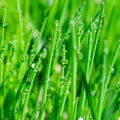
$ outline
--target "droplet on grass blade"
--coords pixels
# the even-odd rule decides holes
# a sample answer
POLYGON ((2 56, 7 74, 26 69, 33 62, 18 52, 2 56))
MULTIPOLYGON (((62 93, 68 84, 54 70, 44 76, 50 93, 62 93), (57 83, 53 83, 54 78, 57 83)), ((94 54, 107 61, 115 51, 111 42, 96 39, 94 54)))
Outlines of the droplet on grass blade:
POLYGON ((34 68, 35 67, 35 63, 34 62, 31 66, 31 68, 34 68))
POLYGON ((81 30, 78 32, 78 36, 82 35, 84 33, 83 30, 81 30))
POLYGON ((59 26, 59 23, 57 19, 55 25, 56 23, 56 27, 59 26))
POLYGON ((112 67, 111 69, 111 73, 114 73, 114 68, 112 67))
POLYGON ((91 31, 92 29, 95 33, 97 29, 96 23, 92 23, 91 26, 91 31))
POLYGON ((59 74, 61 71, 61 65, 59 64, 57 64, 55 68, 55 71, 59 74))
POLYGON ((68 114, 69 113, 65 112, 63 114, 63 119, 66 120, 68 119, 68 114))
POLYGON ((7 65, 10 66, 10 62, 7 62, 7 65))
POLYGON ((15 89, 15 93, 17 93, 17 89, 15 89))
POLYGON ((47 49, 45 47, 40 55, 41 58, 44 59, 47 57, 47 49))
POLYGON ((1 27, 6 27, 7 25, 7 23, 5 23, 1 25, 3 26, 1 27))
POLYGON ((84 120, 83 117, 79 117, 78 120, 84 120))

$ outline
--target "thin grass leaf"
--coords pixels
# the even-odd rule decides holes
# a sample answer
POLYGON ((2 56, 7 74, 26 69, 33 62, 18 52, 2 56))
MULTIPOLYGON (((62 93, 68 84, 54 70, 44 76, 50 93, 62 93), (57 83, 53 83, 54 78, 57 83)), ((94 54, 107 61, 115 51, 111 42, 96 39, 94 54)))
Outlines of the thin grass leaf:
MULTIPOLYGON (((52 64, 54 51, 56 39, 57 37, 58 24, 57 22, 55 29, 54 37, 51 43, 51 49, 49 50, 48 57, 48 61, 45 73, 43 74, 45 74, 44 77, 45 75, 44 80, 44 89, 43 98, 41 110, 44 110, 42 109, 45 103, 46 103, 47 95, 48 88, 48 84, 50 77, 50 72, 52 64)), ((44 119, 44 112, 39 113, 41 114, 39 119, 42 120, 44 119)))
POLYGON ((55 0, 50 11, 49 10, 49 14, 47 18, 47 22, 45 28, 48 29, 44 31, 44 34, 46 37, 49 32, 51 28, 55 15, 59 4, 59 0, 55 0))
MULTIPOLYGON (((1 42, 0 49, 1 50, 2 50, 4 45, 5 33, 6 19, 6 6, 4 6, 3 11, 3 17, 2 30, 2 34, 1 41, 0 44, 1 42)), ((0 86, 2 86, 4 81, 4 56, 3 51, 0 55, 0 86)), ((1 115, 0 119, 3 119, 5 117, 3 116, 4 114, 3 115, 4 110, 3 112, 3 107, 1 103, 0 106, 0 117, 1 115)), ((0 95, 0 103, 4 102, 3 101, 3 98, 1 94, 0 95)), ((3 94, 4 94, 4 93, 3 92, 3 94)))

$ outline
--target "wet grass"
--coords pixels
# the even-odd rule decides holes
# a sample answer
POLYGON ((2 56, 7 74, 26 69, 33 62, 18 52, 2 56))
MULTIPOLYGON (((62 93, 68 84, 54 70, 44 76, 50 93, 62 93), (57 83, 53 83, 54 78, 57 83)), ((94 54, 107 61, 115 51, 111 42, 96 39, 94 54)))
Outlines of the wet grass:
POLYGON ((104 1, 94 0, 93 2, 89 0, 83 1, 61 0, 62 1, 56 0, 51 1, 45 0, 35 0, 37 1, 21 0, 2 0, 0 3, 0 120, 4 120, 8 119, 13 120, 24 120, 28 119, 33 120, 74 120, 82 120, 80 119, 88 120, 92 119, 97 120, 117 120, 120 116, 120 63, 120 30, 119 32, 120 18, 119 11, 120 3, 115 0, 113 5, 110 1, 104 1))

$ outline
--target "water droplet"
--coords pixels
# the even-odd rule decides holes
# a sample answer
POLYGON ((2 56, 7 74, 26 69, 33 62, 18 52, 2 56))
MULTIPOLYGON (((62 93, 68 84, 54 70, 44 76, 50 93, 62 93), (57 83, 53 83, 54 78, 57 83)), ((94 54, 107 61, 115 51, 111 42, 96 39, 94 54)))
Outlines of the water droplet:
POLYGON ((111 69, 111 73, 114 73, 114 68, 112 67, 111 69))
POLYGON ((47 57, 47 50, 48 49, 44 48, 42 53, 40 55, 41 58, 44 59, 47 57))
POLYGON ((59 24, 58 20, 57 19, 56 22, 56 28, 59 24))
POLYGON ((78 36, 82 35, 83 34, 83 30, 81 30, 78 32, 78 36))
POLYGON ((83 117, 79 117, 78 120, 84 120, 83 117))
POLYGON ((28 92, 29 90, 30 89, 26 88, 25 91, 28 92))
POLYGON ((94 1, 98 4, 101 4, 102 0, 96 0, 94 1))
POLYGON ((57 64, 55 68, 55 71, 59 74, 61 71, 61 65, 59 64, 57 64))
POLYGON ((34 68, 35 67, 35 63, 34 62, 31 66, 31 68, 34 68))
POLYGON ((7 65, 10 66, 10 62, 7 62, 7 65))
MULTIPOLYGON (((60 85, 63 85, 65 83, 62 81, 60 81, 60 85)), ((62 75, 62 77, 63 77, 63 76, 62 75)))
POLYGON ((62 64, 66 65, 67 63, 68 65, 68 60, 65 59, 62 64))
POLYGON ((63 76, 60 78, 65 79, 65 76, 63 76))
POLYGON ((9 81, 12 82, 15 80, 12 78, 10 78, 9 81))
POLYGON ((78 50, 77 52, 78 56, 80 54, 80 50, 78 50))
POLYGON ((81 22, 79 24, 80 28, 83 28, 84 24, 85 23, 81 22))
POLYGON ((74 20, 71 20, 70 23, 70 25, 73 25, 74 24, 74 20))
POLYGON ((35 74, 36 73, 38 72, 38 69, 35 69, 33 70, 35 74))
POLYGON ((95 33, 97 28, 97 27, 95 23, 92 23, 91 26, 91 31, 92 29, 95 33))
POLYGON ((27 79, 26 82, 28 85, 32 85, 32 81, 29 79, 27 79))
POLYGON ((15 109, 14 113, 15 115, 18 111, 18 109, 15 109))
POLYGON ((67 88, 66 93, 67 96, 69 94, 69 90, 67 88))
POLYGON ((8 26, 7 25, 7 23, 5 23, 1 26, 4 27, 8 26))
POLYGON ((17 89, 15 89, 15 93, 17 93, 17 89))
POLYGON ((68 120, 68 113, 66 112, 64 112, 63 115, 64 120, 68 120))
POLYGON ((70 28, 67 30, 67 34, 70 34, 71 33, 71 29, 70 28))
POLYGON ((105 54, 108 54, 109 52, 107 48, 105 48, 104 51, 105 54))
POLYGON ((69 39, 69 35, 67 33, 65 36, 66 41, 67 40, 69 39))
POLYGON ((32 30, 33 25, 31 24, 33 23, 29 22, 27 24, 27 28, 28 32, 30 30, 32 30))
POLYGON ((83 55, 79 50, 78 55, 80 60, 82 60, 83 59, 83 55))
POLYGON ((28 59, 29 55, 27 54, 25 54, 24 57, 25 60, 28 59))
POLYGON ((35 38, 40 34, 38 30, 34 30, 32 34, 32 37, 35 38))

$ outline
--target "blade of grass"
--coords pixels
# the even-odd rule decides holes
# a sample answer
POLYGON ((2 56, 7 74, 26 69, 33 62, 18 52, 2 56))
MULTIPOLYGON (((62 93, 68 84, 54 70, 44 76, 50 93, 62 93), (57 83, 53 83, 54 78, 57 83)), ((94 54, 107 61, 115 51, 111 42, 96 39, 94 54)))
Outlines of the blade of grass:
POLYGON ((41 63, 41 58, 39 54, 38 56, 38 60, 34 68, 31 69, 33 69, 31 73, 30 74, 30 79, 33 81, 29 81, 32 83, 29 85, 29 88, 27 88, 28 92, 26 98, 25 99, 25 103, 24 103, 22 112, 21 116, 21 120, 24 120, 25 119, 26 111, 28 104, 29 99, 31 91, 32 91, 34 82, 36 79, 35 79, 37 74, 39 70, 39 67, 41 63))
POLYGON ((104 45, 103 58, 103 66, 102 77, 100 91, 100 95, 98 103, 98 120, 101 120, 102 109, 103 99, 104 88, 106 76, 106 72, 107 58, 107 54, 108 54, 106 50, 107 50, 107 41, 105 41, 104 45))
MULTIPOLYGON (((5 29, 6 23, 6 6, 4 6, 3 11, 3 17, 2 30, 2 34, 1 41, 0 50, 2 50, 4 45, 5 29)), ((0 87, 4 81, 4 71, 3 73, 4 69, 4 57, 3 50, 0 57, 0 87)), ((2 104, 3 100, 3 97, 0 93, 0 117, 1 115, 0 119, 3 119, 4 117, 4 113, 2 104)))
POLYGON ((47 35, 49 32, 51 28, 55 15, 56 14, 59 3, 59 0, 55 0, 49 13, 47 20, 46 26, 44 27, 48 30, 44 30, 44 36, 48 36, 47 35))
POLYGON ((56 39, 57 39, 58 24, 57 22, 56 24, 55 31, 53 40, 51 42, 51 47, 48 54, 48 61, 44 75, 44 82, 43 95, 41 108, 41 112, 42 110, 43 112, 40 113, 40 115, 39 120, 43 120, 44 118, 44 114, 43 106, 45 105, 47 97, 47 93, 49 80, 50 76, 50 72, 52 64, 54 51, 56 39))
POLYGON ((62 120, 63 118, 62 119, 64 110, 66 100, 69 90, 70 83, 69 85, 70 80, 69 82, 68 79, 69 81, 69 69, 70 63, 67 70, 66 77, 65 74, 65 68, 67 63, 66 60, 67 62, 66 57, 66 52, 65 45, 63 45, 62 56, 62 68, 61 75, 61 79, 60 83, 62 83, 60 89, 61 87, 60 92, 60 100, 59 107, 58 111, 57 120, 62 120))
POLYGON ((76 38, 76 34, 75 25, 74 21, 70 21, 73 23, 71 23, 72 27, 72 38, 71 42, 72 52, 71 50, 72 58, 72 66, 71 70, 72 74, 71 83, 71 111, 72 115, 71 113, 71 120, 73 118, 74 114, 75 105, 76 97, 76 87, 77 73, 77 62, 76 49, 77 45, 76 47, 76 41, 77 43, 76 38))
POLYGON ((99 38, 100 30, 103 18, 104 10, 104 3, 102 3, 100 14, 99 21, 98 23, 96 32, 93 45, 91 58, 91 62, 89 70, 89 77, 87 78, 90 78, 92 70, 93 62, 94 60, 97 47, 99 38))
POLYGON ((24 43, 23 38, 23 26, 22 15, 21 11, 20 2, 19 0, 16 1, 17 5, 18 16, 19 20, 18 18, 19 22, 19 43, 20 47, 19 45, 21 51, 23 51, 24 46, 23 41, 24 43))
POLYGON ((91 94, 90 89, 89 87, 85 76, 84 73, 82 73, 84 77, 83 78, 83 84, 85 89, 87 100, 88 98, 88 102, 91 110, 92 116, 94 120, 98 120, 97 117, 98 116, 95 105, 94 106, 93 98, 91 94))
MULTIPOLYGON (((92 30, 90 26, 90 35, 88 42, 89 40, 88 45, 89 45, 88 48, 88 59, 86 71, 86 79, 89 84, 89 82, 92 70, 93 63, 95 55, 98 42, 99 37, 98 39, 100 33, 100 29, 103 17, 102 19, 104 11, 104 4, 102 4, 100 12, 99 21, 97 27, 97 31, 96 31, 93 45, 93 48, 91 48, 92 44, 91 45, 92 35, 92 31, 91 30, 92 30)), ((79 108, 80 112, 80 115, 78 116, 82 116, 83 115, 83 111, 85 102, 85 93, 84 89, 83 89, 81 101, 82 103, 80 105, 80 110, 79 108)), ((93 22, 92 20, 92 22, 91 25, 93 22)), ((96 19, 96 16, 95 17, 96 19)), ((95 19, 94 20, 95 22, 95 19)))
POLYGON ((76 117, 77 113, 77 109, 78 103, 78 98, 76 98, 74 110, 74 115, 72 119, 72 120, 76 120, 76 119, 77 115, 76 117))

